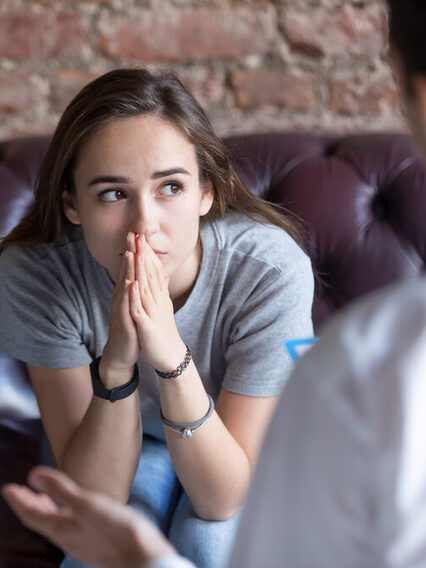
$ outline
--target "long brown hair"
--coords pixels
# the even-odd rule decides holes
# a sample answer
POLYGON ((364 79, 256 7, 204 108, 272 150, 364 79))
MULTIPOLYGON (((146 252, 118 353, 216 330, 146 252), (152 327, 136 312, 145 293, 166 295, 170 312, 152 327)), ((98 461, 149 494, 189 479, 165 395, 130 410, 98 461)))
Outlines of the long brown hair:
POLYGON ((109 121, 146 114, 159 116, 177 127, 195 147, 201 181, 210 180, 214 191, 214 202, 206 218, 223 217, 228 209, 239 211, 258 221, 271 223, 285 230, 300 243, 301 239, 295 224, 273 205, 253 195, 238 178, 232 166, 225 146, 215 133, 203 109, 173 73, 160 73, 155 75, 142 68, 112 70, 86 85, 74 98, 64 112, 53 135, 40 169, 36 187, 34 204, 29 212, 1 243, 1 248, 14 244, 25 245, 52 242, 56 240, 64 224, 69 223, 63 212, 62 195, 64 189, 71 193, 75 191, 73 174, 79 151, 87 138, 109 121))

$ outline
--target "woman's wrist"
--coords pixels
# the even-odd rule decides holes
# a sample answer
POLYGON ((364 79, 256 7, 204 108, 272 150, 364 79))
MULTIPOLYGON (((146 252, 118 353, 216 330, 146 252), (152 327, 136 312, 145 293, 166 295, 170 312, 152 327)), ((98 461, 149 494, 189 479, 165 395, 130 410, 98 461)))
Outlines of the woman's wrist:
POLYGON ((186 346, 186 351, 184 359, 173 369, 169 371, 162 371, 156 368, 155 370, 158 376, 163 379, 170 379, 179 377, 188 367, 192 359, 192 355, 190 350, 188 346, 186 346))
POLYGON ((102 356, 99 362, 99 377, 103 385, 106 389, 110 389, 115 388, 124 384, 130 380, 133 375, 134 369, 133 365, 129 367, 126 366, 122 368, 118 367, 113 367, 108 361, 106 357, 102 356))
POLYGON ((167 373, 173 371, 184 361, 187 351, 187 347, 183 341, 179 338, 176 343, 176 345, 172 346, 169 344, 162 354, 156 357, 155 361, 151 362, 152 366, 158 371, 163 373, 167 373))

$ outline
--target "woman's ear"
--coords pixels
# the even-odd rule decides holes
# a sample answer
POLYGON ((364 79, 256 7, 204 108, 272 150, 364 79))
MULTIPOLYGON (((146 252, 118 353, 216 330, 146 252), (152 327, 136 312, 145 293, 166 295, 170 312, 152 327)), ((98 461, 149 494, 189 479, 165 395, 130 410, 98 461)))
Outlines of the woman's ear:
POLYGON ((80 221, 75 198, 68 191, 64 190, 62 194, 63 209, 66 217, 71 223, 76 224, 80 224, 80 221))
POLYGON ((214 198, 214 192, 212 184, 210 180, 208 180, 203 184, 202 189, 202 195, 200 203, 200 216, 206 215, 210 210, 212 206, 214 198))

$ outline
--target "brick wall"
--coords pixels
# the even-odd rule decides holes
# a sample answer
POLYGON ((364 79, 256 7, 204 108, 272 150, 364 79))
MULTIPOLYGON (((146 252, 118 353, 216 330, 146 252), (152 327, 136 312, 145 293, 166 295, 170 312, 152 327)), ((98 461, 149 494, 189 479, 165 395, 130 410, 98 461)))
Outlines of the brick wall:
POLYGON ((144 65, 151 68, 172 66, 200 101, 220 134, 278 129, 321 131, 338 133, 363 130, 402 130, 406 127, 398 108, 398 92, 387 61, 386 16, 382 0, 18 0, 0 0, 0 138, 51 131, 68 101, 87 81, 114 67, 144 65))

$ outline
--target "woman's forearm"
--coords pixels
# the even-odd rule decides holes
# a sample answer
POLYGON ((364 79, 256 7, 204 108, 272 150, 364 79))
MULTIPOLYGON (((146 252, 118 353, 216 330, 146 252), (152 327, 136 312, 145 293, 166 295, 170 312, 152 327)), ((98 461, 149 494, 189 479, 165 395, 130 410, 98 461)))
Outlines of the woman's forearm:
MULTIPOLYGON (((60 468, 84 487, 98 491, 115 498, 122 502, 127 502, 141 452, 142 432, 138 390, 123 400, 112 402, 93 396, 91 401, 82 421, 66 445, 61 457, 60 468)), ((118 385, 108 384, 105 388, 111 388, 118 385)))
MULTIPOLYGON (((251 464, 245 452, 229 432, 217 413, 215 411, 206 424, 190 438, 185 438, 165 426, 166 440, 176 473, 189 497, 197 515, 205 520, 225 520, 237 513, 245 497, 251 478, 251 464)), ((160 379, 160 396, 163 415, 171 422, 180 424, 192 422, 201 418, 206 414, 210 403, 194 363, 192 361, 187 370, 177 379, 160 379)))

